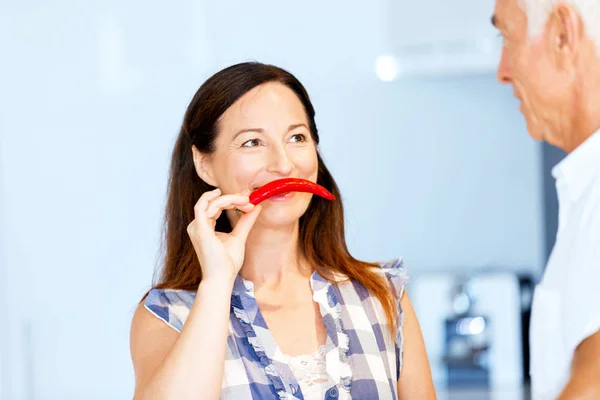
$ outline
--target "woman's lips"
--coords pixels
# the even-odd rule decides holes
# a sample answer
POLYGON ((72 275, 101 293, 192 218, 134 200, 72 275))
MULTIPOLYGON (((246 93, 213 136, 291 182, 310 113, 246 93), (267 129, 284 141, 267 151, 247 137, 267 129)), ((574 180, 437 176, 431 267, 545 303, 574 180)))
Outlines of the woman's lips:
POLYGON ((294 193, 295 192, 288 192, 282 194, 273 196, 268 199, 267 200, 267 201, 271 200, 272 201, 285 201, 293 197, 294 193))

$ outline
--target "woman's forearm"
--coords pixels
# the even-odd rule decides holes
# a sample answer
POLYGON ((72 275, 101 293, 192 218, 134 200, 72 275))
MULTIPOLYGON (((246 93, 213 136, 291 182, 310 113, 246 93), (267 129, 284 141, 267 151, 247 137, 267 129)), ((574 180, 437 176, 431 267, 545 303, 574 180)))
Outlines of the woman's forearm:
POLYGON ((216 399, 220 397, 228 332, 231 294, 233 282, 202 282, 199 287, 196 298, 178 339, 151 378, 136 391, 135 400, 194 399, 216 399))

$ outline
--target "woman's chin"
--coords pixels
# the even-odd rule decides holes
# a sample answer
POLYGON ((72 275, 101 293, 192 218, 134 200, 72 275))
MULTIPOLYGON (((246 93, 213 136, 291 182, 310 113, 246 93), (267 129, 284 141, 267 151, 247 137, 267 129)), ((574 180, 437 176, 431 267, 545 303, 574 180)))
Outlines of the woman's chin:
POLYGON ((272 203, 268 204, 263 204, 263 209, 261 212, 255 225, 257 226, 274 229, 284 229, 287 227, 293 226, 298 223, 299 220, 306 211, 308 204, 299 207, 299 205, 285 205, 282 203, 272 203))

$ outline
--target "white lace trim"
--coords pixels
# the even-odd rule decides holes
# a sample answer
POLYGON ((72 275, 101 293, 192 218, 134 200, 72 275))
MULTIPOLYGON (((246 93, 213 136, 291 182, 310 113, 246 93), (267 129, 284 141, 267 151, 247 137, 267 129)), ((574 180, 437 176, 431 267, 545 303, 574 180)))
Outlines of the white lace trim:
POLYGON ((311 354, 294 356, 286 356, 290 368, 300 386, 305 400, 319 399, 323 399, 328 387, 329 378, 327 373, 326 366, 325 345, 321 345, 319 349, 311 354))

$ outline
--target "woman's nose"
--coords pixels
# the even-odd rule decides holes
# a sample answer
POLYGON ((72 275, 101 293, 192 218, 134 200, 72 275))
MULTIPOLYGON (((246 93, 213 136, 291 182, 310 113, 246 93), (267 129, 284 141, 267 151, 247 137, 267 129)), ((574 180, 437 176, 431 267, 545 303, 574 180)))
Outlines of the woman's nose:
POLYGON ((273 148, 269 156, 270 158, 268 168, 267 167, 268 172, 275 173, 282 175, 289 175, 293 168, 293 163, 284 147, 273 148))

